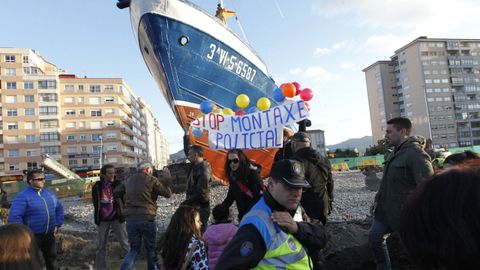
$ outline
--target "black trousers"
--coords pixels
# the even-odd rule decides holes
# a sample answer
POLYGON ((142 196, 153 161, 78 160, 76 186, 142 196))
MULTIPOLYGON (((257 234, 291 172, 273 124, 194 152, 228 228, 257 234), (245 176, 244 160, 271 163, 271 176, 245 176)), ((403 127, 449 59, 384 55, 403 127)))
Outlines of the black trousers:
POLYGON ((37 243, 37 245, 42 253, 45 262, 46 268, 48 270, 56 270, 56 259, 57 255, 56 250, 56 244, 54 235, 53 233, 51 234, 35 234, 35 238, 37 243))
POLYGON ((209 204, 207 205, 201 206, 199 210, 200 219, 202 223, 201 230, 202 234, 205 232, 208 226, 208 222, 210 214, 210 206, 209 204))

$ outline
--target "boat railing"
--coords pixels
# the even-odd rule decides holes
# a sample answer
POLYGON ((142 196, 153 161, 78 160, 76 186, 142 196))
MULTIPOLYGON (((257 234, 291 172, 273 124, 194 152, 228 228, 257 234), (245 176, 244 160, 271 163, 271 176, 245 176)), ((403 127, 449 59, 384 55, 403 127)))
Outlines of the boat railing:
POLYGON ((268 74, 269 74, 268 70, 265 64, 265 62, 256 52, 246 41, 235 32, 232 30, 230 28, 227 24, 223 23, 220 19, 213 15, 207 12, 203 9, 197 5, 187 0, 176 0, 182 2, 194 8, 208 16, 215 20, 217 23, 221 25, 227 30, 238 38, 244 45, 248 47, 259 60, 263 63, 264 63, 267 73, 268 74))

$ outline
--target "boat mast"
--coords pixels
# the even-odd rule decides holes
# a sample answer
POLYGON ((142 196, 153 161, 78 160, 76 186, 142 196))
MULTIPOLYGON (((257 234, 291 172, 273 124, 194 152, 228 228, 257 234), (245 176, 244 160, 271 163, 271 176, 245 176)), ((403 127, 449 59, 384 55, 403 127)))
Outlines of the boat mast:
POLYGON ((247 44, 249 43, 245 32, 235 11, 228 10, 224 8, 224 2, 223 0, 219 0, 219 2, 217 6, 217 10, 215 16, 221 20, 226 24, 227 19, 232 16, 235 16, 235 20, 240 30, 244 40, 247 44))

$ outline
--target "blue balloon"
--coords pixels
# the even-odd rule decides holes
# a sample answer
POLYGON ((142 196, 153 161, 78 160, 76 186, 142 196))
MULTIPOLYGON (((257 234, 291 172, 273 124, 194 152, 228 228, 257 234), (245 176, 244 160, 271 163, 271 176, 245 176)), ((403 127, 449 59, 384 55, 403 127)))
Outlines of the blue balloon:
POLYGON ((246 112, 248 113, 246 114, 249 114, 254 113, 259 111, 259 109, 257 107, 253 106, 249 108, 248 108, 246 112))
POLYGON ((199 137, 203 136, 203 130, 201 128, 195 127, 193 129, 192 127, 192 132, 195 137, 199 137))
POLYGON ((211 101, 207 100, 200 102, 200 111, 201 109, 202 113, 206 114, 211 113, 214 107, 214 103, 211 101))
POLYGON ((282 102, 285 98, 285 97, 282 92, 281 88, 278 88, 273 91, 273 99, 277 102, 282 102))

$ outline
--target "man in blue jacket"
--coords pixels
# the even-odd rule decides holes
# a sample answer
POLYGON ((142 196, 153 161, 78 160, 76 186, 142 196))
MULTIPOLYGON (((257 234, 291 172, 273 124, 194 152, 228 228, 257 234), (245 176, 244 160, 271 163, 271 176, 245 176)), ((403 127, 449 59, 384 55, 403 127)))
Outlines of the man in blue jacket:
POLYGON ((27 181, 30 186, 25 189, 16 196, 11 207, 8 219, 9 223, 25 224, 33 231, 37 244, 43 255, 47 270, 52 270, 56 269, 56 253, 55 236, 59 231, 59 227, 63 224, 64 214, 62 205, 53 192, 44 188, 45 182, 45 176, 42 170, 32 170, 27 173, 27 181))

